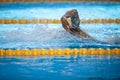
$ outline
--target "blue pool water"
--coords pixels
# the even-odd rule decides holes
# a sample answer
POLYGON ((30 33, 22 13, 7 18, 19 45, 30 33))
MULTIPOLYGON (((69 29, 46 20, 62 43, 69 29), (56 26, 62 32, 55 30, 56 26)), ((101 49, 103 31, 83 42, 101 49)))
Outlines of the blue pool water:
POLYGON ((69 57, 71 58, 63 57, 43 57, 45 58, 37 57, 1 57, 0 60, 0 80, 10 80, 8 79, 15 80, 35 80, 57 80, 78 80, 119 80, 120 78, 120 67, 119 69, 120 63, 120 57, 114 56, 80 56, 78 57, 69 57))
MULTIPOLYGON (((73 56, 66 58, 68 57, 50 57, 45 57, 0 57, 0 80, 10 80, 8 79, 14 80, 18 79, 29 80, 34 80, 32 79, 39 80, 49 80, 47 79, 53 80, 57 80, 55 79, 62 80, 60 79, 67 80, 119 80, 120 78, 120 60, 119 56, 73 56)), ((79 48, 83 47, 88 48, 105 48, 103 49, 110 48, 120 48, 120 44, 114 44, 116 43, 120 43, 120 24, 104 24, 100 23, 102 24, 80 24, 81 29, 83 30, 95 38, 94 40, 92 39, 88 39, 75 36, 68 33, 63 29, 61 24, 0 24, 0 48, 7 49, 27 49, 38 48, 36 49, 44 48, 48 49, 49 48, 79 48)), ((74 8, 78 10, 80 18, 81 19, 92 19, 97 18, 101 19, 104 18, 108 19, 111 18, 115 19, 116 18, 120 18, 120 5, 119 3, 113 4, 103 3, 105 4, 99 3, 5 3, 0 3, 0 18, 4 19, 6 18, 13 19, 17 19, 21 18, 26 19, 30 19, 37 18, 35 19, 45 18, 56 19, 60 19, 63 14, 67 11, 74 8)))

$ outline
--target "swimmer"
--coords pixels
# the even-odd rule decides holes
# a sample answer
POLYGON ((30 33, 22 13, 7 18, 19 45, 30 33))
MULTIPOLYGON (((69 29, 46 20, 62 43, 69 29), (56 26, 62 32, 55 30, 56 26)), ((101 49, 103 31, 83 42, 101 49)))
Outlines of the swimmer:
POLYGON ((95 39, 85 32, 81 30, 79 26, 80 22, 79 16, 77 10, 75 9, 73 9, 69 11, 62 16, 61 20, 63 28, 68 32, 75 35, 86 38, 89 38, 98 42, 107 43, 111 43, 113 40, 115 44, 120 44, 120 37, 116 37, 118 38, 114 37, 111 39, 106 41, 102 41, 98 40, 95 39), (71 25, 67 20, 69 17, 71 20, 71 25), (110 40, 111 40, 111 41, 110 42, 110 40))
POLYGON ((70 32, 70 33, 81 37, 88 38, 92 38, 90 35, 83 31, 79 28, 80 21, 78 13, 76 9, 73 9, 71 10, 66 13, 64 13, 66 14, 62 16, 61 20, 63 28, 68 32, 70 32), (67 20, 69 17, 71 20, 71 26, 67 20))

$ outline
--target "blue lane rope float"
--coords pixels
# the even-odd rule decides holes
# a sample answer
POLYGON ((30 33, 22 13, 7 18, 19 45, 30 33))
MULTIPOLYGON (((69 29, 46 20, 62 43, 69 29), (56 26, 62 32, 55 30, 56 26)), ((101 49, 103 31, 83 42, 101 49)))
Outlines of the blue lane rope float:
POLYGON ((95 55, 120 55, 120 49, 118 48, 111 49, 107 48, 108 49, 99 48, 95 49, 97 48, 88 48, 90 49, 82 48, 78 49, 76 48, 72 49, 68 48, 62 49, 58 48, 60 49, 51 49, 53 48, 49 49, 43 49, 45 48, 41 49, 30 49, 32 50, 26 49, 22 50, 18 49, 14 50, 10 49, 4 50, 5 49, 0 49, 0 56, 69 56, 74 55, 72 56, 78 55, 82 56, 83 55, 92 55, 90 56, 95 55))
MULTIPOLYGON (((39 23, 44 24, 48 23, 51 24, 61 24, 61 21, 58 19, 31 19, 33 20, 25 19, 0 19, 0 24, 35 24, 39 23)), ((94 24, 92 23, 96 24, 101 23, 105 24, 109 24, 113 23, 120 24, 120 19, 118 18, 114 19, 110 18, 111 19, 82 19, 80 20, 82 24, 94 24)), ((70 22, 69 18, 68 21, 70 22)))

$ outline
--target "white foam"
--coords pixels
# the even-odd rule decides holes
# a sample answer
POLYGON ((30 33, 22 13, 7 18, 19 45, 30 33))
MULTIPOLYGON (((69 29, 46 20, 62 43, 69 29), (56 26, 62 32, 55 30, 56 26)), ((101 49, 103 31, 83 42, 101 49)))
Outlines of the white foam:
MULTIPOLYGON (((99 42, 115 43, 120 43, 120 37, 119 33, 118 35, 112 32, 114 31, 111 30, 106 31, 108 30, 105 27, 97 28, 98 25, 93 25, 95 26, 91 27, 87 25, 89 27, 83 28, 82 26, 82 28, 85 32, 89 34, 95 39, 97 40, 87 39, 85 39, 71 34, 65 31, 62 27, 63 26, 59 27, 51 27, 48 25, 40 24, 42 25, 37 25, 32 27, 26 28, 25 27, 16 29, 16 30, 5 31, 4 34, 5 37, 10 40, 28 41, 29 43, 29 41, 38 42, 44 42, 55 41, 53 40, 58 41, 56 40, 60 41, 64 41, 63 42, 67 41, 76 42, 76 41, 82 43, 86 42, 88 43, 92 43, 97 41, 97 42, 101 41, 99 42), (93 27, 97 26, 96 27, 96 28, 93 27), (100 29, 102 30, 99 30, 100 29)), ((85 26, 84 24, 83 26, 85 26)))

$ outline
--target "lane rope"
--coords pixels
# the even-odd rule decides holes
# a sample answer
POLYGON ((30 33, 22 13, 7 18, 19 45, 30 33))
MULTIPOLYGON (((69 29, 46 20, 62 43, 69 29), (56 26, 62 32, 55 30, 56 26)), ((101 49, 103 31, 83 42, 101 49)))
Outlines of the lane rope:
POLYGON ((32 50, 26 49, 22 50, 18 49, 14 50, 10 49, 4 50, 5 49, 0 49, 0 56, 74 56, 81 55, 79 56, 92 55, 90 56, 95 55, 120 55, 120 48, 108 49, 110 48, 105 49, 101 48, 88 48, 90 49, 82 48, 78 49, 76 48, 72 49, 68 48, 62 49, 61 48, 57 49, 51 49, 53 48, 49 49, 45 49, 44 48, 40 49, 30 49, 32 50))
MULTIPOLYGON (((46 24, 61 24, 61 21, 58 19, 30 19, 32 20, 28 19, 0 19, 0 24, 39 24, 37 23, 46 24)), ((97 24, 101 23, 105 24, 109 24, 113 23, 120 24, 120 19, 119 18, 113 19, 109 18, 111 19, 80 19, 80 22, 83 24, 97 24)), ((70 19, 67 20, 70 22, 70 19)))
POLYGON ((0 0, 0 2, 120 2, 120 0, 0 0))

